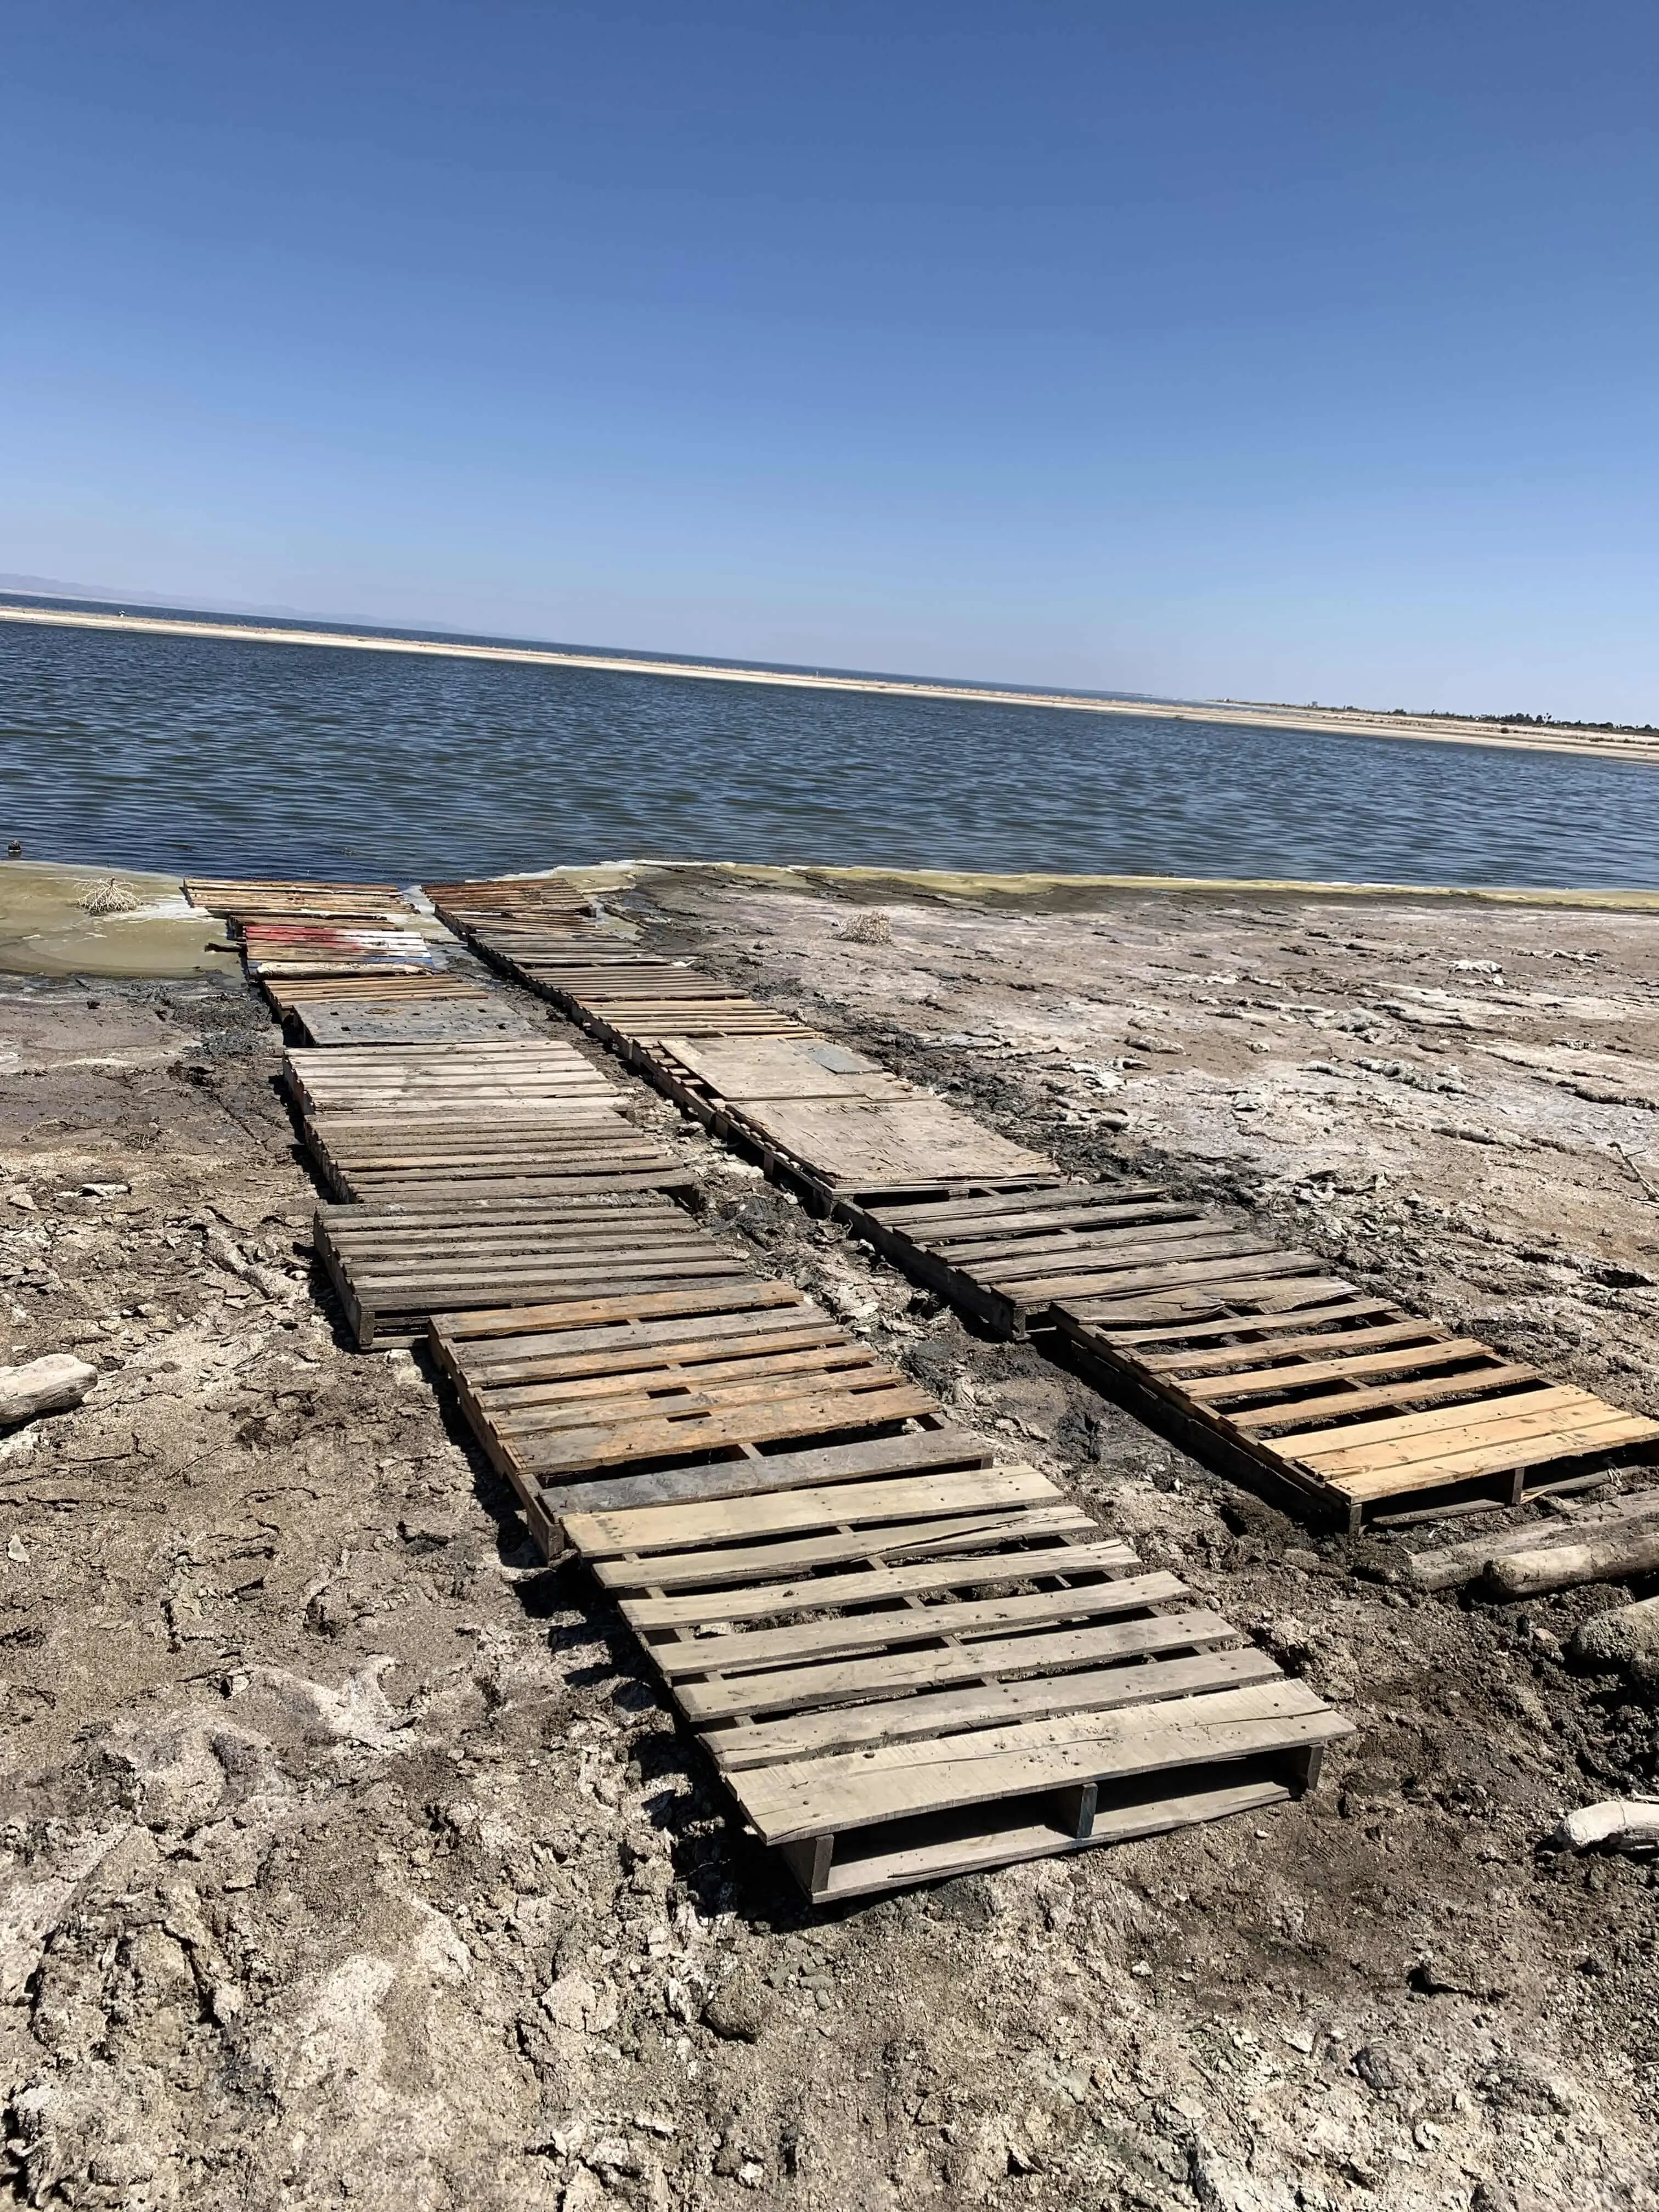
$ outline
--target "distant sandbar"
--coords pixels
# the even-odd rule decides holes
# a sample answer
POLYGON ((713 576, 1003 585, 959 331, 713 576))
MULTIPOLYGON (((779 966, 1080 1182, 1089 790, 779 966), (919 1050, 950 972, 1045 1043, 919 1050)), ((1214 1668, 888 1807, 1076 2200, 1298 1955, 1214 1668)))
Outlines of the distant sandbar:
POLYGON ((519 646, 300 629, 157 615, 0 605, 0 621, 110 632, 311 647, 521 664, 666 678, 739 683, 779 688, 1048 708, 1167 720, 1418 740, 1551 752, 1659 764, 1659 738, 1425 716, 1226 702, 1174 702, 940 683, 916 679, 793 672, 519 646))

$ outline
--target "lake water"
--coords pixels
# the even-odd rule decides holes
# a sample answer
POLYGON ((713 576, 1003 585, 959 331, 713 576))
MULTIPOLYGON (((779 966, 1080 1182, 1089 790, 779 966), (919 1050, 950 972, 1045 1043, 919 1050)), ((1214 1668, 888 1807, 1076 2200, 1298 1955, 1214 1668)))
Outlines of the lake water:
POLYGON ((191 872, 416 879, 642 856, 1006 872, 1117 872, 1535 886, 1659 887, 1659 771, 1648 767, 1525 752, 990 704, 776 690, 731 683, 229 641, 121 635, 0 624, 0 839, 21 838, 29 858, 191 872))

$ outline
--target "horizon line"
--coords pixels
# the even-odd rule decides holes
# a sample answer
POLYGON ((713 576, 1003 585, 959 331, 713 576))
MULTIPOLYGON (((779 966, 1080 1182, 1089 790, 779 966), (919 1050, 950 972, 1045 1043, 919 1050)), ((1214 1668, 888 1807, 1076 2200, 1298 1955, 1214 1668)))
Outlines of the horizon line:
MULTIPOLYGON (((264 624, 225 615, 102 612, 82 607, 0 605, 0 622, 118 634, 182 637, 503 662, 674 680, 728 681, 765 686, 976 704, 1012 705, 1176 721, 1537 750, 1659 765, 1659 732, 1621 738, 1607 730, 1581 735, 1571 725, 1486 723, 1473 718, 1347 708, 1306 708, 1234 701, 1182 701, 952 682, 944 679, 815 672, 782 667, 518 644, 474 642, 458 635, 422 636, 343 629, 306 629, 267 616, 264 624)), ((55 595, 1 586, 13 598, 46 599, 55 595)))

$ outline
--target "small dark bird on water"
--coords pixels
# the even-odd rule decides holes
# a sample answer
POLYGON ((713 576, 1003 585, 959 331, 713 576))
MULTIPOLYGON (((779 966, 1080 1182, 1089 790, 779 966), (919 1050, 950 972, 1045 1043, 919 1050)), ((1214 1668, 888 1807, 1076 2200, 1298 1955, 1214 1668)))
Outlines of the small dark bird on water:
POLYGON ((23 854, 23 848, 20 840, 11 840, 8 847, 8 858, 21 859, 23 854))

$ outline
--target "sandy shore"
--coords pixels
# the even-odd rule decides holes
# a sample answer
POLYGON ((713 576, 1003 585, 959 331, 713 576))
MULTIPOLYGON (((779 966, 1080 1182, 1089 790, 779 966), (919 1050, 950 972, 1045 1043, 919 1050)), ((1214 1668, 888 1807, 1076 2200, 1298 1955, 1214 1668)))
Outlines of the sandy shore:
MULTIPOLYGON (((1214 879, 1154 877, 974 874, 858 867, 804 869, 739 863, 622 860, 553 872, 584 889, 608 894, 625 890, 643 875, 677 874, 867 901, 894 897, 969 900, 1033 912, 1082 906, 1129 894, 1213 899, 1317 897, 1353 902, 1401 898, 1458 904, 1542 907, 1595 912, 1659 913, 1659 891, 1498 888, 1468 890, 1299 883, 1271 879, 1214 879)), ((216 917, 189 907, 179 878, 148 872, 21 861, 0 861, 0 974, 111 977, 176 976, 192 972, 237 973, 238 963, 216 917), (133 902, 127 911, 94 915, 85 900, 112 883, 133 902)))
POLYGON ((1063 709, 1148 719, 1492 746, 1659 763, 1659 738, 1486 724, 1471 720, 1227 702, 1174 702, 831 674, 804 673, 506 645, 489 645, 158 616, 0 606, 0 622, 155 635, 236 641, 522 664, 681 679, 740 683, 769 687, 1063 709))
MULTIPOLYGON (((1262 1815, 816 1917, 732 1822, 618 1616, 577 1573, 541 1569, 510 1497, 414 1361, 347 1350, 310 1244, 313 1192, 276 1087, 277 1034, 239 975, 110 983, 7 977, 0 993, 0 1359, 73 1349, 103 1371, 86 1406, 0 1441, 6 1731, 0 1756, 0 2061, 12 2091, 6 2154, 20 2200, 185 2212, 350 2202, 399 2212, 1656 2212, 1659 1885, 1632 1860, 1559 1861, 1537 1847, 1566 1808, 1656 1783, 1654 1694, 1562 1663, 1577 1620, 1636 1591, 1590 1589, 1507 1608, 1420 1595, 1398 1581, 1400 1553, 1453 1529, 1316 1539, 1181 1455, 1032 1346, 991 1344, 744 1166, 608 1059, 629 1112, 695 1168, 714 1224, 820 1299, 1002 1449, 1012 1445, 1357 1719, 1315 1796, 1262 1815)), ((687 953, 1080 1170, 1129 1168, 1287 1231, 1352 1273, 1628 1405, 1659 1409, 1659 935, 1649 914, 1399 896, 1128 886, 1029 896, 890 883, 878 886, 750 871, 589 871, 653 947, 687 953)), ((569 1037, 544 1003, 515 994, 532 1023, 569 1037)))

